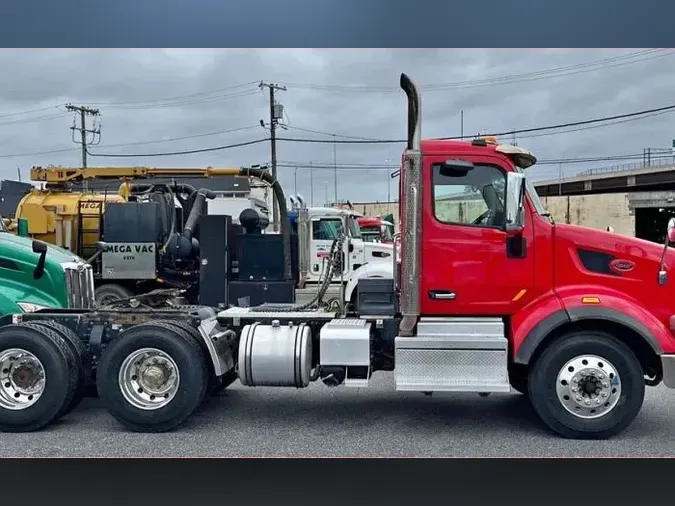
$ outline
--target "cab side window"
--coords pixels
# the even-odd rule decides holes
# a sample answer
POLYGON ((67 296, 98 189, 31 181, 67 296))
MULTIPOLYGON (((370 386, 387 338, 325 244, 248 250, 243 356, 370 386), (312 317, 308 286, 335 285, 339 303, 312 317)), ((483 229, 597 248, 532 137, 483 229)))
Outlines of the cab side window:
POLYGON ((313 240, 333 240, 338 237, 342 230, 342 223, 340 219, 320 219, 320 220, 312 222, 313 240))
POLYGON ((497 167, 489 165, 475 165, 473 169, 466 172, 452 172, 441 170, 441 164, 433 164, 432 169, 432 176, 434 211, 435 218, 442 223, 450 224, 502 228, 505 223, 504 203, 505 199, 506 173, 497 167))

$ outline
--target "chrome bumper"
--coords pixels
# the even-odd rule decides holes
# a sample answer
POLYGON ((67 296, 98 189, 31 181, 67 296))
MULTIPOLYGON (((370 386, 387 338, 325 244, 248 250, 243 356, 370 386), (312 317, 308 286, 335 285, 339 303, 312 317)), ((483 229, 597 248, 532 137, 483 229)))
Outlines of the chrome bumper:
POLYGON ((675 388, 675 354, 665 354, 661 356, 663 376, 663 383, 666 387, 671 388, 675 388))

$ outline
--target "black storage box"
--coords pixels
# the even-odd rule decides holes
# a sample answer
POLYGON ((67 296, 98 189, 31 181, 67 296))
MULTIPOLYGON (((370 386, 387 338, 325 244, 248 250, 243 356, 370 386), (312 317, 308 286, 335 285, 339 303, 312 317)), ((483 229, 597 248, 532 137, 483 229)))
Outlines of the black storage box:
POLYGON ((394 283, 393 279, 381 278, 362 278, 358 280, 357 291, 357 312, 361 315, 383 316, 396 314, 397 304, 394 288, 394 283))
POLYGON ((103 220, 103 241, 113 243, 158 243, 162 235, 162 220, 159 205, 155 202, 126 202, 122 203, 110 202, 106 204, 103 220))
POLYGON ((221 304, 227 304, 228 281, 230 276, 229 243, 229 234, 231 226, 231 217, 226 215, 207 215, 201 217, 200 224, 201 237, 200 242, 200 259, 201 263, 200 270, 199 299, 201 305, 217 307, 221 304))
MULTIPOLYGON (((238 279, 242 281, 254 280, 261 281, 283 281, 284 270, 283 237, 279 234, 242 234, 236 237, 236 245, 232 248, 235 252, 232 259, 238 261, 238 279)), ((298 240, 297 235, 291 234, 291 268, 294 281, 298 281, 298 240)))
POLYGON ((228 304, 233 306, 248 307, 258 306, 264 303, 284 304, 285 303, 291 304, 295 302, 295 281, 231 281, 228 285, 228 304))

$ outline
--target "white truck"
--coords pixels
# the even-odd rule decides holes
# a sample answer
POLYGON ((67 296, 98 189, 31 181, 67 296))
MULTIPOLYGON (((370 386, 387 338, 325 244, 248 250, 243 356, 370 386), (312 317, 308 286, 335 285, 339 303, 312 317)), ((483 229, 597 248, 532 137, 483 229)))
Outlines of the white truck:
POLYGON ((306 207, 304 199, 300 196, 290 197, 291 206, 288 214, 292 231, 298 234, 301 270, 301 281, 297 294, 298 300, 302 300, 314 293, 325 276, 326 260, 330 255, 332 244, 342 233, 346 239, 342 244, 344 262, 342 273, 336 273, 328 289, 327 296, 336 295, 344 288, 343 298, 347 302, 354 302, 359 278, 393 278, 393 266, 394 246, 390 244, 367 242, 362 238, 358 221, 361 215, 351 210, 319 207, 306 207), (308 250, 309 255, 305 260, 304 255, 308 250))

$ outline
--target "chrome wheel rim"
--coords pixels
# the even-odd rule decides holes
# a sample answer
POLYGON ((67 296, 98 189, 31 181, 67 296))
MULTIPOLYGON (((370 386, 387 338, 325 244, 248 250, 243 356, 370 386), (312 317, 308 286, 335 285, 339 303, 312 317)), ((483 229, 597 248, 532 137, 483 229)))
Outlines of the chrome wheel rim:
POLYGON ((46 376, 44 366, 36 356, 26 350, 18 348, 13 348, 0 351, 0 407, 14 411, 26 409, 35 404, 44 392, 46 381, 46 376))
POLYGON ((558 373, 557 378, 556 390, 559 402, 570 413, 579 418, 588 419, 598 418, 606 415, 616 407, 621 394, 621 383, 619 375, 615 367, 607 360, 596 355, 583 355, 574 358, 566 363, 558 373))
POLYGON ((180 377, 178 367, 174 360, 164 351, 154 348, 144 348, 135 351, 127 356, 120 367, 118 380, 121 391, 126 401, 135 407, 144 410, 154 410, 164 407, 176 396, 180 383, 180 377))

